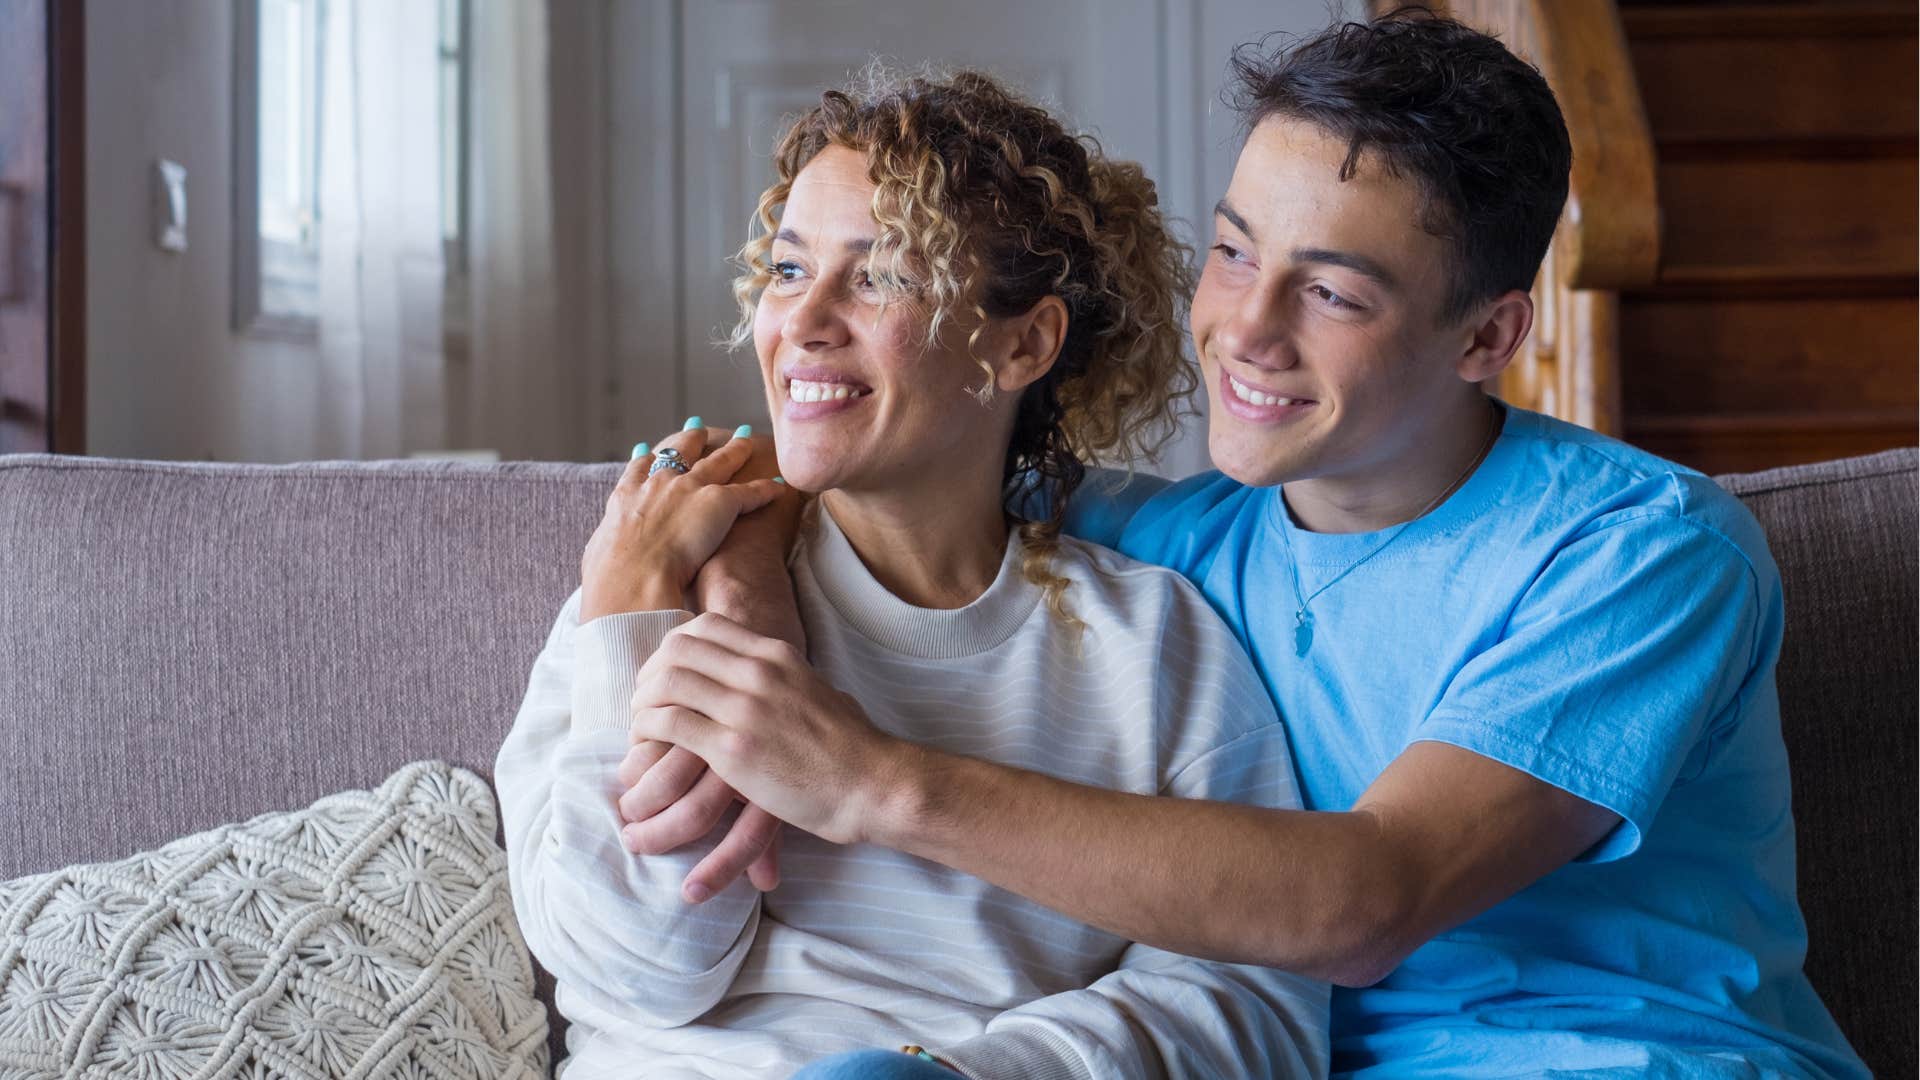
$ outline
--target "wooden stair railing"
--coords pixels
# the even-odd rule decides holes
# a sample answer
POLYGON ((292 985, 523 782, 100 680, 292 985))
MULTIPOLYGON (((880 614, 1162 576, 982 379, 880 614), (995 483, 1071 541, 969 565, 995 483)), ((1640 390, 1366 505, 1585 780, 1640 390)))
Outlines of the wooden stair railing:
MULTIPOLYGON (((1497 386, 1505 400, 1616 436, 1622 431, 1619 376, 1619 293, 1652 284, 1659 264, 1660 223, 1653 144, 1618 12, 1612 0, 1452 0, 1428 5, 1494 35, 1542 71, 1558 97, 1574 149, 1568 201, 1533 290, 1537 316, 1533 332, 1497 386)), ((1375 0, 1376 13, 1399 5, 1375 0)))

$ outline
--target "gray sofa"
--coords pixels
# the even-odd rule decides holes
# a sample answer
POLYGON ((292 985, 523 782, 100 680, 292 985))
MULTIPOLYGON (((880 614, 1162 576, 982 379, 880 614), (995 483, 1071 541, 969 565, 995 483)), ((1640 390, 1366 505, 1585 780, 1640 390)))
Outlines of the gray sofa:
MULTIPOLYGON (((0 459, 0 878, 125 855, 190 832, 353 787, 372 787, 403 761, 437 757, 488 774, 550 620, 577 581, 579 555, 619 467, 548 464, 329 463, 280 466, 163 463, 26 455, 0 459)), ((1811 927, 1810 975, 1876 1072, 1912 1076, 1916 1062, 1916 454, 1908 451, 1722 479, 1761 519, 1785 576, 1789 628, 1779 681, 1796 785, 1802 900, 1811 927)))

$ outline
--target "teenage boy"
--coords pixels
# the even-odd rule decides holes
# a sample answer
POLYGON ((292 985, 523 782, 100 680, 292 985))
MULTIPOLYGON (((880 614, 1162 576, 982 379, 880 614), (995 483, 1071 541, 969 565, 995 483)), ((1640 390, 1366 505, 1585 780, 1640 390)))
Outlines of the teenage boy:
MULTIPOLYGON (((1781 583, 1756 522, 1707 478, 1596 434, 1494 401, 1480 387, 1506 367, 1535 319, 1529 292, 1566 197, 1571 148, 1547 83, 1493 39, 1450 21, 1414 14, 1337 27, 1278 55, 1242 49, 1233 76, 1250 132, 1217 219, 1190 321, 1210 400, 1211 472, 1142 497, 1081 496, 1077 532, 1188 575, 1241 634, 1286 722, 1308 811, 1284 812, 1105 792, 901 743, 877 732, 789 646, 711 614, 691 624, 642 671, 635 700, 635 735, 673 743, 772 816, 836 841, 878 843, 969 872, 1125 937, 1196 955, 1272 965, 1334 981, 1334 1071, 1448 1077, 1576 1072, 1687 1077, 1866 1075, 1801 972, 1806 936, 1794 894, 1794 839, 1774 680, 1782 623, 1781 583)), ((730 838, 687 882, 690 900, 732 879, 766 844, 763 832, 730 838)), ((702 836, 716 817, 678 807, 631 830, 646 851, 702 836)), ((772 558, 729 570, 742 596, 778 595, 772 558)), ((641 780, 635 818, 671 800, 641 780)))

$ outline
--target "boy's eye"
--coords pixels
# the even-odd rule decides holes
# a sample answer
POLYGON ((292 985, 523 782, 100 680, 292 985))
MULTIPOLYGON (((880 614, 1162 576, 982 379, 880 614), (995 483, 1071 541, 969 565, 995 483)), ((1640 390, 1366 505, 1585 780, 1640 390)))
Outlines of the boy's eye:
POLYGON ((1340 309, 1359 310, 1359 305, 1347 300, 1324 285, 1320 284, 1315 284, 1310 287, 1310 291, 1321 298, 1329 306, 1340 309))
POLYGON ((1236 260, 1241 254, 1239 250, 1231 245, 1224 242, 1216 242, 1211 249, 1229 261, 1236 260))

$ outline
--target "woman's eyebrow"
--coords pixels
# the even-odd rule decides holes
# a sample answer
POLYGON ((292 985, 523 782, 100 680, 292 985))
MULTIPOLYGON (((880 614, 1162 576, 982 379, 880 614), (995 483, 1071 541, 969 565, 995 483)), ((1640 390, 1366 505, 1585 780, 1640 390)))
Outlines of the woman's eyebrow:
MULTIPOLYGON (((782 227, 773 236, 773 241, 786 243, 804 251, 810 248, 793 229, 782 227)), ((851 253, 864 255, 871 251, 874 241, 870 238, 859 238, 849 241, 843 246, 851 253)))

